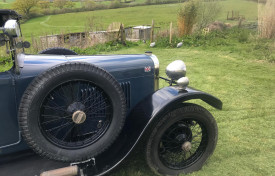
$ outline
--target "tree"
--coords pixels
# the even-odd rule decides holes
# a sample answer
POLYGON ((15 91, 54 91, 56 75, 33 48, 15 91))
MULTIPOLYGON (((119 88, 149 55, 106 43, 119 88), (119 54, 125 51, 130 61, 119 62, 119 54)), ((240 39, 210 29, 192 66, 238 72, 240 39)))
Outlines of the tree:
POLYGON ((12 8, 19 11, 24 13, 27 17, 29 15, 31 8, 32 8, 37 5, 38 0, 17 0, 12 4, 12 8))
POLYGON ((75 3, 71 1, 67 1, 66 5, 64 6, 67 8, 73 8, 75 5, 75 3))
POLYGON ((93 0, 84 0, 84 2, 82 4, 83 7, 87 9, 90 9, 95 8, 96 4, 93 0))
POLYGON ((67 2, 67 0, 54 0, 54 6, 58 8, 63 9, 67 2))
POLYGON ((40 1, 39 0, 38 4, 40 8, 45 9, 46 9, 50 7, 50 2, 48 1, 44 1, 46 0, 42 1, 44 0, 40 1))
POLYGON ((147 4, 151 4, 152 2, 152 0, 146 0, 145 3, 147 4))

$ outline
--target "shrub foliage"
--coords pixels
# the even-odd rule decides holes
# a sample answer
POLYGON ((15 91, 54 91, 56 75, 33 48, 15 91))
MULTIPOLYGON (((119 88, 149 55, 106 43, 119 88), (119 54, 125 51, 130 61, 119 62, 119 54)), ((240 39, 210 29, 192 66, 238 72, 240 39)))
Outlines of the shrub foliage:
POLYGON ((17 10, 27 16, 30 14, 30 10, 37 5, 38 1, 39 0, 17 0, 13 3, 12 8, 16 10, 17 10))
POLYGON ((179 33, 180 35, 191 34, 192 32, 193 27, 196 22, 198 14, 199 7, 199 3, 198 0, 191 0, 185 3, 184 3, 183 7, 179 10, 178 17, 178 23, 179 33))
POLYGON ((275 38, 275 2, 274 0, 267 0, 266 5, 263 7, 264 8, 259 10, 259 16, 258 20, 259 26, 259 33, 261 38, 275 38))

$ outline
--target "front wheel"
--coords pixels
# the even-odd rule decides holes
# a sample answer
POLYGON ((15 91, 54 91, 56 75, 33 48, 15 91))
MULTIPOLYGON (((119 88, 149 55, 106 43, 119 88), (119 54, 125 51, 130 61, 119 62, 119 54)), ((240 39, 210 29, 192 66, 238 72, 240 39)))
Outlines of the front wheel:
POLYGON ((214 118, 207 110, 200 106, 193 104, 183 104, 178 107, 170 111, 163 116, 153 125, 152 129, 153 129, 148 139, 146 146, 146 160, 151 169, 158 175, 177 175, 181 173, 188 173, 199 170, 214 151, 217 142, 218 134, 218 129, 214 118))

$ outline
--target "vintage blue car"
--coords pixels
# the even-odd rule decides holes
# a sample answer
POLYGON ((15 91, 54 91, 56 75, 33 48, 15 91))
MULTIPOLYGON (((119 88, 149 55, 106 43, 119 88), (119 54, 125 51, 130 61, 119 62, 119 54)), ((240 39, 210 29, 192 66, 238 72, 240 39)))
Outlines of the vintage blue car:
POLYGON ((0 73, 0 160, 10 155, 27 149, 31 149, 41 156, 53 160, 72 164, 77 167, 74 174, 95 175, 102 175, 110 171, 123 161, 140 141, 144 148, 145 158, 149 166, 156 174, 165 175, 177 175, 181 173, 187 173, 199 170, 213 152, 217 143, 218 133, 217 125, 212 115, 205 109, 198 105, 184 102, 193 99, 200 99, 218 109, 222 109, 222 102, 215 97, 204 92, 188 87, 189 80, 186 76, 186 67, 183 61, 177 60, 168 65, 166 69, 167 79, 159 76, 159 62, 157 57, 150 52, 138 55, 112 55, 90 56, 78 55, 71 50, 60 48, 51 48, 43 51, 36 55, 24 54, 24 48, 28 48, 30 44, 21 40, 20 17, 15 11, 7 10, 0 10, 0 24, 1 28, 0 43, 5 50, 1 57, 11 57, 13 61, 13 67, 8 71, 0 73), (159 79, 165 79, 170 86, 159 89, 159 79))

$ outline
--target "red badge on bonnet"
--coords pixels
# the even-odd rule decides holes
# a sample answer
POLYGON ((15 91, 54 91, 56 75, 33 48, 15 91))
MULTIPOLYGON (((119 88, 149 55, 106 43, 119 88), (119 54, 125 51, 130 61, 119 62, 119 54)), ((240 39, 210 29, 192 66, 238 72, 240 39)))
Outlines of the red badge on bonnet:
POLYGON ((149 66, 147 67, 145 67, 144 70, 146 72, 151 72, 151 67, 149 66))

